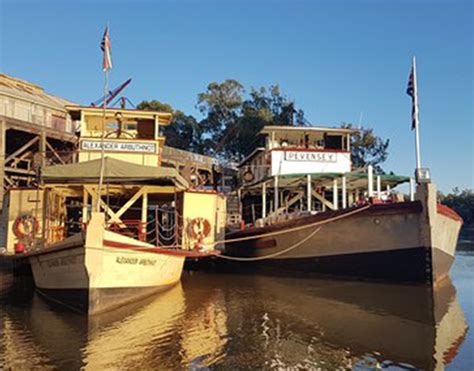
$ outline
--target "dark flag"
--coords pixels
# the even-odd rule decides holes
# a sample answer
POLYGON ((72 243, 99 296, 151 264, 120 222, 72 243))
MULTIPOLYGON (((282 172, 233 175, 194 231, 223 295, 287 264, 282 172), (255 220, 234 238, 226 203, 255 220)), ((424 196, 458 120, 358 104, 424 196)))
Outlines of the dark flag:
POLYGON ((414 63, 412 67, 409 77, 408 84, 406 92, 412 99, 412 130, 413 130, 417 127, 418 123, 418 103, 416 87, 416 68, 414 63))
POLYGON ((112 68, 111 44, 110 40, 109 31, 108 25, 107 24, 101 43, 100 47, 103 52, 103 71, 106 71, 112 68))

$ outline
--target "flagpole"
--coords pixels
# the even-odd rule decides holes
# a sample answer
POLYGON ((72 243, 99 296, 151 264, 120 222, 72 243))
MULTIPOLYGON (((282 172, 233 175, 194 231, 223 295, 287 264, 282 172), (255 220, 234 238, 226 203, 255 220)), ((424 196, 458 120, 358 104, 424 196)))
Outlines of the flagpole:
POLYGON ((96 211, 99 212, 100 210, 101 191, 103 184, 104 173, 105 163, 105 148, 104 144, 105 136, 106 116, 107 96, 109 82, 108 69, 105 69, 105 77, 103 97, 103 109, 102 122, 101 145, 101 156, 100 171, 98 187, 97 198, 96 211))
POLYGON ((104 175, 105 167, 105 147, 104 142, 105 138, 106 120, 107 96, 109 89, 108 87, 109 83, 109 70, 110 66, 106 60, 106 55, 110 48, 108 37, 109 28, 108 23, 106 27, 106 32, 104 35, 104 62, 103 69, 104 67, 105 77, 103 95, 103 108, 102 121, 101 144, 101 155, 100 172, 99 179, 97 196, 96 211, 98 212, 100 211, 101 191, 103 184, 104 175))
POLYGON ((413 71, 413 84, 414 94, 413 101, 415 113, 415 118, 414 116, 415 124, 415 135, 416 157, 416 174, 418 174, 418 171, 421 167, 420 143, 419 132, 419 123, 418 100, 417 86, 416 67, 416 59, 413 55, 412 65, 413 71))

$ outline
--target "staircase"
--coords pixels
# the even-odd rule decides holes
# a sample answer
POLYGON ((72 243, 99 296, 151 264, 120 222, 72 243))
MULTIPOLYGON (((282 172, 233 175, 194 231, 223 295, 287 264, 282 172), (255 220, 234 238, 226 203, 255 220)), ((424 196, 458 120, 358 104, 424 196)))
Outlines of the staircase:
POLYGON ((232 227, 240 226, 241 222, 241 215, 240 202, 238 197, 237 192, 230 192, 226 194, 227 219, 227 226, 234 226, 232 227))

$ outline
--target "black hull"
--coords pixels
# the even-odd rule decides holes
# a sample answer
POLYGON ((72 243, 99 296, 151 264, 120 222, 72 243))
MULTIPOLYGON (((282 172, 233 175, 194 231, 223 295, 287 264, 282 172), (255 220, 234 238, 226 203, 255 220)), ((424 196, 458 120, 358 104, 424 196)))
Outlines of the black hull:
MULTIPOLYGON (((398 282, 432 284, 432 273, 430 267, 430 257, 431 249, 422 247, 398 250, 340 255, 308 258, 296 258, 274 259, 251 262, 241 262, 226 260, 214 261, 215 267, 220 270, 234 272, 258 272, 281 276, 325 276, 333 278, 338 276, 349 278, 398 282)), ((442 259, 446 276, 455 258, 437 249, 437 259, 442 259)))
POLYGON ((461 222, 455 218, 437 213, 431 216, 431 222, 427 219, 421 202, 400 203, 373 205, 369 207, 333 211, 276 223, 263 227, 255 227, 229 234, 227 238, 230 242, 226 244, 222 257, 216 259, 216 265, 226 270, 239 271, 262 271, 280 275, 306 274, 337 276, 387 281, 420 283, 433 286, 448 274, 454 260, 455 245, 461 222))

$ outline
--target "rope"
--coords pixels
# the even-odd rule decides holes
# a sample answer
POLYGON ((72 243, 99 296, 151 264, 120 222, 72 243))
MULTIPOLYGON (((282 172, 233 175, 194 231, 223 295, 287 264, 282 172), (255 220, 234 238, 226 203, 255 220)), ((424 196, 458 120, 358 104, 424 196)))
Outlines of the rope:
POLYGON ((316 226, 322 225, 356 214, 361 212, 371 207, 370 204, 338 216, 324 220, 305 225, 274 232, 270 232, 262 234, 243 237, 225 240, 217 241, 203 245, 210 246, 214 246, 218 244, 238 242, 260 238, 268 237, 297 231, 316 226))
POLYGON ((234 257, 226 255, 219 254, 215 255, 216 257, 228 260, 239 261, 256 261, 268 259, 284 254, 294 249, 295 249, 307 241, 315 235, 322 228, 321 227, 317 228, 316 228, 313 232, 303 239, 284 250, 271 254, 265 256, 246 258, 234 257))

